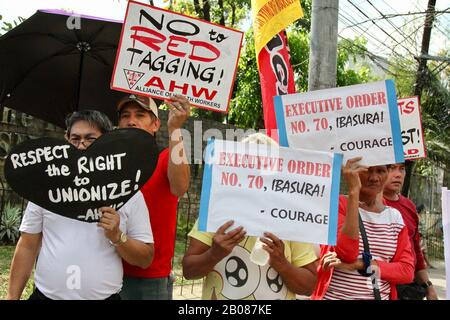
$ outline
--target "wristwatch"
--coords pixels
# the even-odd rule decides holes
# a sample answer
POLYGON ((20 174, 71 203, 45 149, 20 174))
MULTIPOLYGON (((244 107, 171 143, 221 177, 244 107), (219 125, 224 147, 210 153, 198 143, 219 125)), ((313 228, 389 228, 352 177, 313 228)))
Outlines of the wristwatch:
POLYGON ((109 241, 111 245, 116 246, 116 247, 121 245, 127 241, 127 235, 125 233, 121 232, 120 236, 118 241, 116 242, 109 241))
POLYGON ((426 289, 434 285, 432 283, 430 280, 427 280, 427 281, 421 284, 423 288, 424 287, 426 289))

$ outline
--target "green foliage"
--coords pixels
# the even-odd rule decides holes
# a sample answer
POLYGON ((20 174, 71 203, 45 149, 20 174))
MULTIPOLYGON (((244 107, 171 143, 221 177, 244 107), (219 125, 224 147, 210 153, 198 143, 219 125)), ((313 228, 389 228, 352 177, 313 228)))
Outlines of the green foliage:
POLYGON ((178 240, 183 241, 185 240, 187 235, 191 230, 195 222, 195 219, 191 219, 191 221, 188 221, 187 215, 183 215, 181 218, 177 223, 177 227, 176 236, 178 240))
POLYGON ((307 74, 308 76, 309 54, 309 34, 300 29, 293 29, 288 34, 288 41, 290 49, 291 59, 291 64, 294 72, 295 80, 297 91, 302 92, 307 91, 308 85, 308 81, 307 74))
MULTIPOLYGON (((424 132, 427 157, 435 161, 444 165, 448 165, 450 157, 450 101, 449 82, 450 68, 448 65, 440 72, 432 72, 440 66, 440 61, 429 61, 427 70, 423 76, 423 87, 420 100, 421 102, 422 124, 424 132)), ((410 59, 405 58, 401 59, 392 59, 390 71, 395 77, 398 97, 406 97, 414 95, 417 72, 417 61, 410 59)), ((439 55, 445 57, 449 55, 449 50, 438 53, 439 55)))
POLYGON ((3 240, 8 243, 15 244, 19 237, 19 229, 21 221, 21 211, 19 207, 14 207, 9 203, 7 203, 4 208, 0 223, 0 241, 3 240))
POLYGON ((310 31, 311 23, 312 4, 312 0, 300 0, 301 6, 303 10, 304 15, 303 18, 297 20, 294 24, 296 28, 296 29, 300 29, 304 30, 308 32, 310 31))
MULTIPOLYGON (((15 249, 15 246, 0 246, 0 300, 5 300, 7 296, 8 285, 9 281, 9 277, 11 261, 13 257, 15 249)), ((25 300, 29 298, 33 291, 34 275, 34 271, 29 279, 23 292, 21 299, 25 300)))
POLYGON ((205 18, 205 10, 209 12, 206 15, 210 16, 209 22, 220 24, 222 19, 225 21, 223 25, 234 28, 243 20, 247 17, 250 10, 250 0, 208 0, 209 8, 205 8, 205 1, 198 0, 198 7, 195 6, 195 1, 189 0, 180 0, 178 1, 173 1, 166 7, 170 10, 192 16, 207 20, 209 20, 205 18), (220 4, 221 1, 222 7, 220 4))
MULTIPOLYGON (((229 115, 229 122, 239 127, 259 129, 264 127, 263 120, 262 102, 259 75, 256 62, 256 55, 254 46, 253 32, 251 28, 246 34, 245 45, 241 53, 236 79, 234 96, 232 100, 229 115)), ((357 65, 357 58, 361 56, 365 49, 366 40, 359 38, 351 41, 347 40, 341 41, 338 45, 337 74, 337 87, 369 82, 375 79, 371 72, 369 66, 362 64, 357 65), (359 68, 355 70, 349 66, 349 62, 353 62, 359 68)), ((297 92, 306 92, 308 88, 309 44, 309 33, 303 30, 296 29, 290 30, 287 33, 291 57, 291 64, 293 68, 296 84, 297 92)))
POLYGON ((261 104, 262 104, 261 91, 259 76, 256 60, 256 55, 254 45, 253 29, 250 29, 246 34, 245 41, 246 45, 241 51, 241 56, 239 61, 235 84, 235 92, 234 97, 231 102, 231 106, 229 112, 229 122, 240 127, 249 128, 263 128, 263 118, 261 104))

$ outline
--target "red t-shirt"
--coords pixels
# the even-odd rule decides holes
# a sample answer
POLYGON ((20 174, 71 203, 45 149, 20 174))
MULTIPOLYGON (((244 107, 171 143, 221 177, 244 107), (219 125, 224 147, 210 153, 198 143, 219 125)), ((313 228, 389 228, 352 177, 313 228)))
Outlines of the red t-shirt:
POLYGON ((176 196, 171 193, 168 177, 169 149, 165 148, 159 155, 157 166, 151 178, 141 189, 145 199, 150 215, 150 220, 154 241, 154 255, 152 263, 148 268, 144 269, 131 265, 124 261, 123 262, 125 276, 145 278, 160 278, 169 276, 172 268, 172 260, 174 253, 174 246, 176 234, 176 215, 178 200, 176 196))
POLYGON ((398 210, 401 214, 405 224, 408 229, 408 233, 411 244, 412 251, 415 261, 415 271, 426 269, 426 265, 424 259, 420 244, 420 236, 418 228, 419 222, 419 217, 416 211, 416 207, 414 203, 409 199, 399 194, 399 200, 395 201, 389 200, 385 198, 384 199, 385 204, 394 208, 398 210))

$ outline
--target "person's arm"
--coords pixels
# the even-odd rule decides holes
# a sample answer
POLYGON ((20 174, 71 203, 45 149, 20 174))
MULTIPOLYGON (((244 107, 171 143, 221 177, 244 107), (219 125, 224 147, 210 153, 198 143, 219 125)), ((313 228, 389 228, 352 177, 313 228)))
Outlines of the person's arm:
MULTIPOLYGON (((415 272, 415 280, 417 283, 422 284, 426 283, 429 281, 429 277, 428 273, 426 269, 423 269, 415 272)), ((433 285, 427 287, 427 291, 426 296, 427 300, 438 300, 438 296, 436 291, 433 285)))
MULTIPOLYGON (((153 257, 153 250, 154 252, 153 244, 149 243, 145 243, 139 240, 130 238, 125 242, 115 247, 119 255, 127 262, 132 265, 138 266, 142 268, 146 268, 151 264, 153 257)), ((97 226, 104 228, 105 235, 111 242, 115 243, 119 242, 122 231, 120 229, 120 216, 117 211, 110 207, 104 207, 100 208, 102 216, 97 226)))
POLYGON ((348 185, 348 195, 347 209, 346 216, 340 231, 347 236, 352 239, 359 239, 359 195, 361 188, 361 182, 359 176, 359 172, 367 171, 367 167, 359 165, 358 163, 363 157, 357 157, 348 160, 343 170, 343 175, 348 185))
POLYGON ((182 264, 183 270, 183 276, 187 279, 198 279, 203 277, 213 270, 214 266, 231 253, 234 247, 240 243, 245 237, 246 233, 241 226, 228 232, 224 232, 233 224, 233 221, 229 221, 220 227, 216 232, 213 238, 212 245, 210 246, 196 239, 191 237, 189 246, 183 258, 182 264))
POLYGON ((171 100, 166 100, 165 102, 169 107, 168 125, 169 141, 169 152, 168 177, 170 185, 170 189, 172 194, 179 197, 183 195, 188 190, 190 177, 190 169, 186 155, 181 132, 181 127, 188 118, 190 114, 190 103, 185 97, 176 95, 171 97, 171 100))
MULTIPOLYGON (((391 262, 389 262, 378 260, 372 260, 371 264, 372 270, 376 272, 381 280, 384 280, 394 284, 404 284, 412 282, 414 275, 414 262, 411 250, 410 242, 407 229, 405 225, 399 234, 396 253, 391 262)), ((358 270, 364 270, 364 265, 363 260, 359 258, 350 263, 343 262, 335 252, 326 253, 322 258, 321 265, 325 271, 333 268, 351 271, 358 270)))
POLYGON ((358 174, 361 172, 367 171, 367 167, 357 163, 363 158, 357 157, 348 160, 345 166, 342 170, 342 173, 348 185, 348 196, 345 207, 342 203, 344 199, 340 199, 339 207, 338 228, 337 242, 335 250, 339 258, 346 263, 351 263, 355 261, 359 253, 359 195, 361 188, 361 182, 358 174))
MULTIPOLYGON (((415 228, 415 232, 413 240, 414 244, 414 251, 416 256, 415 275, 415 281, 420 284, 428 283, 429 277, 428 273, 426 269, 427 263, 426 265, 425 258, 421 246, 421 236, 419 230, 419 226, 420 218, 417 212, 416 214, 419 218, 415 228)), ((427 292, 426 296, 427 300, 438 300, 437 292, 433 286, 427 286, 427 292)))
POLYGON ((127 239, 126 242, 116 247, 116 250, 123 260, 132 265, 137 266, 144 269, 150 266, 153 259, 154 249, 154 245, 151 243, 144 243, 141 241, 133 239, 127 239))
POLYGON ((270 256, 269 265, 277 271, 290 291, 302 295, 310 295, 313 291, 317 282, 317 271, 318 262, 317 260, 301 267, 296 267, 286 259, 284 249, 284 242, 270 232, 263 233, 269 239, 263 238, 260 239, 266 245, 262 247, 269 253, 270 256))
POLYGON ((21 236, 17 244, 11 264, 7 297, 7 300, 19 300, 33 269, 41 244, 42 234, 43 233, 33 234, 22 232, 21 236))
POLYGON ((345 221, 346 221, 347 205, 348 200, 344 195, 339 197, 338 221, 337 236, 336 245, 333 250, 339 255, 340 259, 345 262, 350 263, 356 260, 359 254, 359 238, 353 238, 342 232, 342 228, 345 221))

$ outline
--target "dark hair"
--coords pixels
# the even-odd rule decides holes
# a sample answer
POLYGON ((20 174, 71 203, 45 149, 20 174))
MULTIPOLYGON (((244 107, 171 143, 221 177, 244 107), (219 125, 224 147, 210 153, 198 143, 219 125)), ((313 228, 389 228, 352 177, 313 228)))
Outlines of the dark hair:
POLYGON ((424 209, 425 209, 425 205, 423 204, 421 204, 417 206, 416 209, 417 213, 421 214, 424 209))
POLYGON ((99 111, 95 110, 82 110, 80 111, 76 111, 66 117, 65 123, 66 125, 67 135, 70 135, 71 128, 76 122, 81 121, 87 121, 90 125, 99 129, 103 134, 108 132, 112 130, 113 126, 110 120, 107 115, 99 111))

